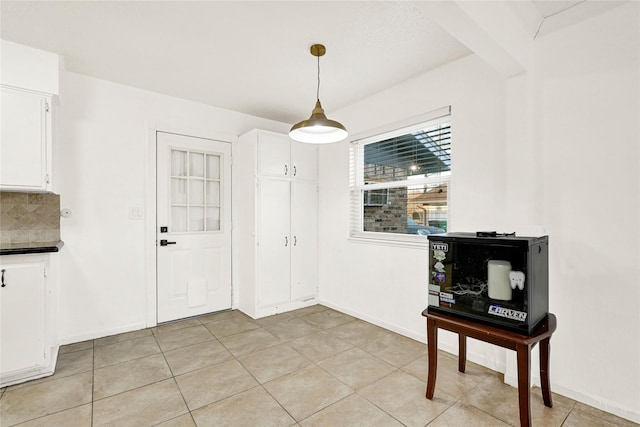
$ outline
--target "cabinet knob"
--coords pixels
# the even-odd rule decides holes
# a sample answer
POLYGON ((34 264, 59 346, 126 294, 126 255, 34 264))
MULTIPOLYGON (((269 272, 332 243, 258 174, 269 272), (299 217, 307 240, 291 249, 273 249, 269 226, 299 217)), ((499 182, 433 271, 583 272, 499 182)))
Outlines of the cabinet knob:
POLYGON ((297 244, 297 236, 294 235, 293 238, 293 246, 296 246, 297 244))
POLYGON ((284 245, 285 247, 288 246, 288 237, 286 236, 284 237, 285 241, 285 245, 284 245))
POLYGON ((4 275, 5 275, 5 271, 7 270, 3 269, 1 271, 1 287, 6 287, 4 275))
POLYGON ((285 176, 288 175, 288 166, 286 163, 284 166, 284 174, 285 176))
POLYGON ((297 169, 295 165, 293 167, 293 176, 295 177, 297 174, 297 169))

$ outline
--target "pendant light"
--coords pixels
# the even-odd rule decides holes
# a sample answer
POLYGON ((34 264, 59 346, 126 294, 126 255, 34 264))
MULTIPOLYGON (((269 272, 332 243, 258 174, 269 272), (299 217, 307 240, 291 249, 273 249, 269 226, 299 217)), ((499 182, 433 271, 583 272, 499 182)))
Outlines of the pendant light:
POLYGON ((317 99, 315 107, 312 111, 310 118, 294 125, 289 132, 289 137, 294 140, 299 142, 320 144, 331 143, 341 141, 347 138, 348 134, 344 126, 337 121, 329 120, 325 115, 319 99, 320 77, 320 56, 323 56, 326 52, 325 46, 320 44, 313 44, 310 49, 311 55, 318 57, 317 99))

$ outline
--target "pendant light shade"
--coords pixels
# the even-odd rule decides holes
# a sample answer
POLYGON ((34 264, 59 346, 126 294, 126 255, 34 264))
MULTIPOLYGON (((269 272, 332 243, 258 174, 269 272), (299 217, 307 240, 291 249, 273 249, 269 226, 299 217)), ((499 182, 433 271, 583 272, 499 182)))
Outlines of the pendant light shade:
POLYGON ((337 142, 345 139, 349 135, 343 125, 338 122, 328 119, 325 114, 319 99, 318 99, 309 119, 300 122, 293 126, 289 133, 290 138, 296 141, 308 143, 316 143, 320 144, 337 142))
POLYGON ((316 105, 309 118, 294 125, 289 132, 289 137, 297 142, 320 144, 331 143, 341 141, 348 137, 348 133, 343 125, 336 121, 331 120, 327 118, 321 105, 319 97, 320 76, 319 57, 325 54, 326 50, 323 45, 315 44, 310 49, 312 55, 318 57, 318 74, 317 97, 316 105))

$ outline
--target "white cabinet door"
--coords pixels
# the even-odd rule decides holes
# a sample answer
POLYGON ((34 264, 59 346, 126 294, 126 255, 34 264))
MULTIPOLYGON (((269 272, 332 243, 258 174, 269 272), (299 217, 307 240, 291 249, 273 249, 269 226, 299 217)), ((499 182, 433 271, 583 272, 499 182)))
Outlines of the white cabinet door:
POLYGON ((0 373, 2 377, 15 372, 36 369, 44 365, 46 356, 45 349, 45 299, 46 293, 44 271, 44 261, 36 261, 18 264, 0 264, 0 268, 3 276, 3 285, 0 289, 0 331, 1 335, 0 356, 0 373))
POLYGON ((288 177, 291 175, 290 154, 290 139, 285 135, 275 134, 261 131, 258 135, 257 152, 258 174, 263 175, 283 177, 288 177))
POLYGON ((318 150, 316 145, 291 141, 291 177, 297 179, 302 179, 317 180, 318 170, 318 150))
POLYGON ((48 190, 48 178, 47 142, 50 133, 48 115, 49 104, 48 97, 30 92, 1 87, 0 152, 0 188, 5 189, 32 190, 48 190))
POLYGON ((315 181, 292 180, 291 185, 291 233, 292 237, 291 258, 291 297, 293 301, 310 299, 317 295, 318 275, 318 198, 317 185, 315 181))
POLYGON ((268 307, 286 303, 290 301, 290 248, 292 244, 290 234, 290 184, 288 180, 264 178, 260 178, 258 184, 258 265, 257 270, 258 292, 258 307, 268 307))

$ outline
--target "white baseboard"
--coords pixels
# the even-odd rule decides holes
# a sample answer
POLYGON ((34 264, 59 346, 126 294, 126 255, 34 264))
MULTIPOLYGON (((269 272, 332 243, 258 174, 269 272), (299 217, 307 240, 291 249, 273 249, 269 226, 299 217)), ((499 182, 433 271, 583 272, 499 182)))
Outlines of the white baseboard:
MULTIPOLYGON (((386 329, 425 344, 426 346, 426 322, 424 333, 419 334, 393 324, 388 323, 356 311, 322 300, 319 303, 323 305, 386 329)), ((505 370, 504 364, 497 364, 493 361, 487 359, 485 355, 478 354, 468 349, 467 360, 504 374, 505 370)), ((438 348, 451 354, 458 355, 458 348, 457 343, 450 344, 439 339, 438 348)))
POLYGON ((384 322, 366 315, 346 308, 323 300, 319 300, 319 304, 320 304, 333 309, 365 321, 375 325, 407 337, 425 344, 426 346, 426 330, 424 334, 416 334, 415 332, 404 329, 395 325, 384 322))
MULTIPOLYGON (((584 393, 556 384, 552 382, 550 386, 552 392, 574 400, 584 404, 603 411, 631 421, 636 423, 640 423, 640 412, 637 410, 621 408, 615 403, 588 395, 584 393)), ((517 378, 512 375, 505 375, 505 383, 517 387, 517 378)))
POLYGON ((60 338, 60 345, 66 345, 76 343, 93 339, 102 338, 108 336, 145 329, 147 326, 145 322, 139 322, 116 328, 105 330, 99 331, 95 331, 88 333, 79 335, 63 337, 60 338))
MULTIPOLYGON (((640 413, 631 409, 620 408, 611 402, 589 396, 577 391, 552 383, 550 388, 553 392, 601 410, 640 424, 640 413)), ((326 301, 320 299, 319 303, 323 305, 394 332, 426 344, 426 327, 424 334, 419 334, 380 320, 326 301)), ((485 355, 472 352, 468 352, 467 356, 467 360, 501 373, 506 373, 506 365, 502 363, 496 364, 494 360, 489 360, 485 355)), ((439 340, 438 348, 451 354, 458 355, 458 349, 457 342, 453 344, 439 340)), ((505 375, 504 380, 506 384, 517 387, 517 378, 511 375, 505 375)), ((539 386, 538 381, 535 381, 535 385, 539 386)))

